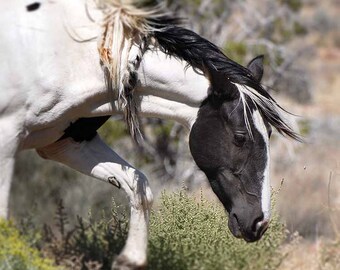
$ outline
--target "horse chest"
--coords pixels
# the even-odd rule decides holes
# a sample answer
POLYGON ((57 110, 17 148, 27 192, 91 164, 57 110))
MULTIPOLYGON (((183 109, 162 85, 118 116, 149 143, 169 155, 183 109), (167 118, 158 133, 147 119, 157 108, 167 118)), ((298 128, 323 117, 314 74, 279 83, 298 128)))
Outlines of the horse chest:
POLYGON ((53 142, 60 138, 71 123, 82 117, 91 117, 91 110, 107 100, 105 93, 95 91, 96 89, 91 89, 81 91, 76 89, 72 93, 72 86, 71 90, 59 89, 41 89, 34 91, 30 95, 26 103, 26 111, 24 125, 24 130, 23 148, 37 148, 53 142))
POLYGON ((26 109, 26 117, 25 122, 28 128, 34 129, 38 129, 42 126, 51 125, 56 121, 60 120, 68 111, 72 110, 72 97, 70 96, 68 97, 64 96, 62 92, 54 90, 39 89, 31 92, 27 100, 25 105, 26 109))

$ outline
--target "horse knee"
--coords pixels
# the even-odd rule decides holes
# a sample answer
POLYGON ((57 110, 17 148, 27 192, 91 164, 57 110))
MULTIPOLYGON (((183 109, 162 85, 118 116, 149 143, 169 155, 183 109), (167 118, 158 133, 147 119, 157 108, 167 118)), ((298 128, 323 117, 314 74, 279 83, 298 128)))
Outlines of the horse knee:
POLYGON ((153 194, 148 182, 148 178, 143 174, 144 173, 138 172, 139 182, 138 180, 137 187, 137 194, 140 196, 142 204, 144 208, 149 209, 152 207, 153 201, 153 194))
POLYGON ((143 207, 146 209, 151 209, 151 208, 153 204, 154 199, 152 191, 149 185, 148 185, 145 190, 145 196, 143 198, 143 207))
POLYGON ((147 177, 141 172, 136 170, 131 174, 129 176, 129 181, 128 187, 126 191, 130 199, 131 206, 137 209, 141 209, 147 210, 151 209, 151 207, 153 203, 153 194, 149 185, 147 177))

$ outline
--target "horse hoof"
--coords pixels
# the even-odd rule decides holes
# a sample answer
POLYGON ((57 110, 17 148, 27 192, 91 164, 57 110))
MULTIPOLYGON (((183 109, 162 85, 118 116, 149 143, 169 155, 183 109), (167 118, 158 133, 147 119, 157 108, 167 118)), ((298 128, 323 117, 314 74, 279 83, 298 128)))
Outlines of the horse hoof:
POLYGON ((112 268, 112 270, 145 270, 146 268, 146 263, 140 264, 137 263, 130 260, 125 256, 118 256, 113 263, 112 268))

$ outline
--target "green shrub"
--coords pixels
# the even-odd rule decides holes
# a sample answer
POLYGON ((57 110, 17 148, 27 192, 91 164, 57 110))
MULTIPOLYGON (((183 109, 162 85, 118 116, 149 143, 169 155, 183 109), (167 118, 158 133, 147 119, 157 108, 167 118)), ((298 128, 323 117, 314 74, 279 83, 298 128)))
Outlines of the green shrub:
POLYGON ((111 269, 111 265, 114 258, 120 252, 124 245, 127 234, 128 223, 125 215, 118 212, 118 208, 114 203, 109 217, 106 217, 104 211, 101 220, 93 220, 90 212, 87 221, 80 217, 77 218, 77 223, 74 227, 68 228, 68 219, 62 202, 59 202, 58 209, 55 217, 57 230, 52 230, 50 226, 45 226, 43 235, 44 239, 44 245, 43 249, 48 256, 54 259, 57 264, 69 269, 75 270, 111 269))
MULTIPOLYGON (((194 197, 183 191, 173 193, 162 193, 158 210, 152 212, 150 220, 150 231, 148 255, 148 269, 153 270, 193 270, 254 269, 276 269, 281 262, 284 256, 279 249, 281 244, 286 238, 285 226, 279 222, 278 216, 274 214, 269 228, 264 237, 258 242, 249 244, 232 236, 228 229, 227 222, 227 216, 223 208, 215 203, 207 201, 201 196, 199 203, 194 197)), ((101 220, 95 221, 90 218, 86 221, 79 217, 77 226, 69 226, 64 208, 60 202, 57 210, 55 229, 45 226, 41 238, 37 242, 36 230, 30 226, 24 226, 26 234, 30 234, 28 227, 33 235, 25 238, 32 239, 33 244, 42 249, 47 256, 54 259, 56 264, 68 269, 76 270, 89 269, 110 269, 112 261, 121 250, 125 242, 128 228, 127 218, 124 214, 120 214, 114 204, 111 215, 103 215, 101 220)), ((26 266, 18 269, 51 269, 49 268, 30 268, 26 266)), ((23 263, 29 262, 26 258, 23 263)))
POLYGON ((53 266, 52 260, 42 258, 41 255, 37 249, 31 247, 28 242, 11 223, 0 219, 0 270, 54 270, 59 269, 53 266))
POLYGON ((228 230, 226 213, 223 208, 216 204, 205 200, 202 197, 199 203, 192 197, 182 191, 174 194, 168 194, 164 193, 162 196, 160 209, 152 214, 150 228, 149 253, 149 269, 155 270, 160 269, 193 270, 197 269, 201 270, 228 269, 276 269, 284 257, 278 248, 286 238, 286 231, 283 224, 279 220, 277 214, 274 215, 271 221, 270 227, 263 238, 257 243, 247 243, 242 240, 234 238, 228 230))

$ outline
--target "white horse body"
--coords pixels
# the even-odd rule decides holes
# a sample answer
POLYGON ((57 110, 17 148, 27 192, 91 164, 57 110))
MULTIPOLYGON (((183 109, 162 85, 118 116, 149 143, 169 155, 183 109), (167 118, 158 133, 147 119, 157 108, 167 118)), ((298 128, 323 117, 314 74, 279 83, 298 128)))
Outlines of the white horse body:
MULTIPOLYGON (((25 149, 36 149, 42 157, 58 161, 95 178, 121 186, 128 195, 131 205, 131 215, 129 236, 125 247, 116 264, 126 264, 138 266, 144 265, 146 261, 147 229, 148 217, 152 201, 152 195, 145 176, 122 159, 97 136, 94 140, 77 143, 70 138, 56 142, 62 135, 70 123, 82 117, 88 117, 121 114, 111 92, 107 89, 99 59, 96 42, 75 42, 66 30, 66 26, 85 38, 97 36, 100 30, 97 25, 90 21, 84 10, 86 1, 78 0, 43 1, 39 10, 27 13, 26 6, 30 1, 0 1, 1 14, 0 21, 0 186, 0 217, 8 217, 8 199, 16 152, 25 149)), ((203 76, 198 74, 190 66, 185 70, 185 63, 173 57, 167 56, 158 49, 146 51, 138 71, 138 86, 135 91, 141 116, 175 119, 190 129, 195 120, 200 104, 208 95, 209 81, 203 76)), ((134 47, 128 57, 134 57, 134 47)))
MULTIPOLYGON (((77 28, 67 21, 67 11, 72 10, 72 21, 78 19, 77 25, 87 25, 91 31, 85 31, 92 36, 98 33, 98 29, 86 16, 84 9, 84 1, 72 1, 73 5, 68 1, 48 2, 35 12, 27 12, 24 3, 20 1, 1 2, 1 10, 9 10, 1 19, 1 57, 0 76, 1 96, 0 111, 5 111, 2 115, 2 121, 14 114, 21 129, 15 132, 20 141, 20 149, 37 148, 50 144, 62 136, 65 129, 73 121, 81 117, 90 117, 102 115, 111 115, 119 112, 116 106, 111 106, 113 93, 109 93, 103 79, 103 72, 99 63, 96 42, 79 43, 74 41, 66 31, 65 24, 69 24, 78 32, 77 28)), ((186 112, 183 117, 187 118, 187 109, 198 108, 202 100, 207 97, 208 79, 194 72, 190 66, 184 73, 185 63, 172 57, 167 56, 158 50, 149 51, 144 55, 141 67, 138 71, 139 83, 137 90, 141 100, 141 115, 174 118, 189 127, 193 119, 181 119, 177 114, 179 108, 183 108, 186 112), (169 99, 174 101, 171 107, 168 103, 169 99), (159 103, 160 108, 155 110, 155 104, 159 103), (160 98, 167 98, 166 105, 160 98), (152 108, 148 106, 152 102, 152 108), (170 109, 175 109, 175 113, 170 109)))

